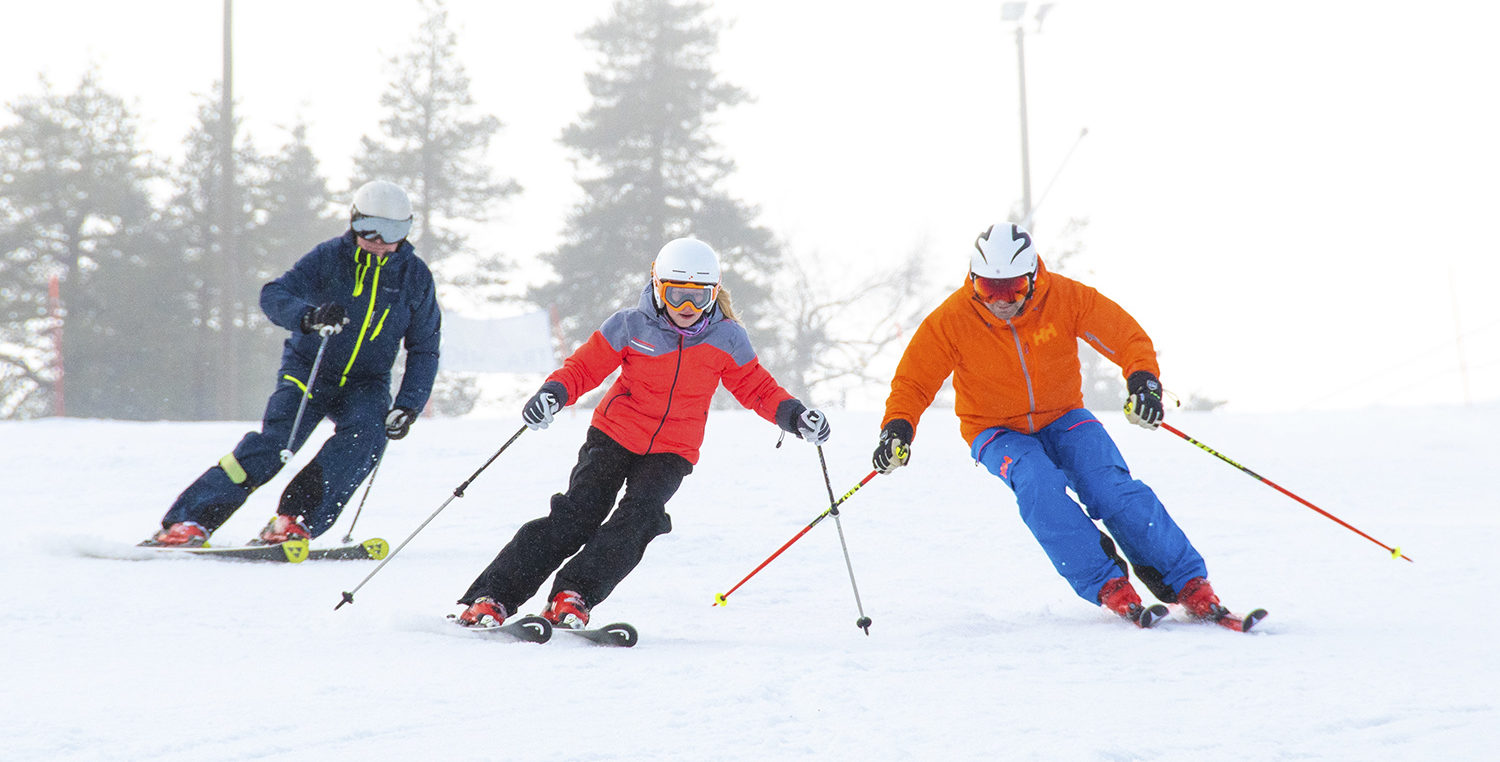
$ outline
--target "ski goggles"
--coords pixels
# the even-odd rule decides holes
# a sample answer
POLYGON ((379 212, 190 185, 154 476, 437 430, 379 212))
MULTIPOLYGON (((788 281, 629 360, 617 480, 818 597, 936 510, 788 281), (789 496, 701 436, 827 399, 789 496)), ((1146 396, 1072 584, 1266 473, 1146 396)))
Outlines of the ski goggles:
POLYGON ((673 309, 680 309, 691 303, 698 311, 706 311, 716 298, 718 289, 718 284, 700 284, 665 281, 659 281, 657 288, 657 293, 662 302, 673 309))
POLYGON ((998 302, 1015 303, 1030 296, 1034 282, 1034 276, 1029 274, 1007 278, 989 278, 971 274, 974 292, 979 299, 986 304, 998 302))
POLYGON ((379 240, 385 243, 398 243, 406 238, 412 228, 412 218, 401 220, 359 214, 355 214, 351 220, 351 227, 357 236, 370 240, 379 240))

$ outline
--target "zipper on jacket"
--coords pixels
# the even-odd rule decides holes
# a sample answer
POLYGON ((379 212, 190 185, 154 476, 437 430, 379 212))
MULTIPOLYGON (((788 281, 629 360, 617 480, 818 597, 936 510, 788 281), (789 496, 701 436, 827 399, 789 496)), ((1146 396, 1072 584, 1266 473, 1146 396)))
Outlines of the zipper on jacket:
POLYGON ((1005 320, 1006 325, 1010 331, 1016 347, 1023 377, 1026 383, 1029 402, 1027 416, 1028 428, 1031 433, 1035 433, 1036 429, 1033 414, 1036 408, 1036 401, 1033 383, 1025 356, 1024 349, 1019 333, 1010 320, 1005 320))
POLYGON ((609 398, 604 407, 602 415, 607 416, 614 403, 623 397, 632 396, 630 391, 626 390, 609 398))
MULTIPOLYGON (((356 262, 355 285, 352 296, 358 297, 363 291, 364 274, 374 265, 374 272, 370 289, 370 297, 355 346, 344 369, 339 383, 341 387, 345 385, 349 374, 369 331, 374 312, 376 298, 379 292, 378 284, 382 266, 388 262, 388 258, 376 258, 373 254, 357 247, 355 257, 356 262), (365 254, 364 264, 360 263, 359 254, 365 254)), ((380 323, 383 327, 384 317, 383 314, 380 323)), ((378 327, 374 335, 379 333, 378 327)), ((373 339, 374 334, 368 338, 373 339)))
POLYGON ((374 331, 370 337, 372 340, 378 337, 382 331, 385 320, 388 316, 391 307, 386 307, 374 331))
POLYGON ((680 334, 677 338, 678 342, 676 366, 674 370, 674 375, 667 398, 667 404, 662 416, 645 449, 645 454, 651 454, 655 439, 664 426, 670 411, 675 393, 675 388, 679 378, 685 344, 685 339, 680 334))

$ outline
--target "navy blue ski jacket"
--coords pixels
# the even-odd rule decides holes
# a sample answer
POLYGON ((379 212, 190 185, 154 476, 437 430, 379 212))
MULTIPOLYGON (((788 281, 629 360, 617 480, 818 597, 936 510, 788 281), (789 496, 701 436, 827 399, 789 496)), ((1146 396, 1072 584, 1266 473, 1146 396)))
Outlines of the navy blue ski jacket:
POLYGON ((334 301, 343 305, 350 319, 341 332, 330 337, 320 366, 317 386, 331 384, 341 387, 353 382, 384 378, 387 385, 402 341, 408 354, 403 379, 393 406, 422 411, 430 395, 440 359, 441 318, 431 271, 407 241, 383 259, 357 246, 352 230, 320 244, 285 273, 261 288, 260 307, 274 323, 293 332, 283 345, 282 372, 301 384, 316 357, 321 336, 301 332, 301 319, 309 308, 334 301))

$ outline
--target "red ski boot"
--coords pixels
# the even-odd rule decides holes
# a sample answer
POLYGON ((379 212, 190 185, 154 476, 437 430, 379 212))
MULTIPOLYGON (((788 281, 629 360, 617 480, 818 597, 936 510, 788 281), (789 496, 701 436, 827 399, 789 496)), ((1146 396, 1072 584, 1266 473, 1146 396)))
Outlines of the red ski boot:
POLYGON ((498 603, 488 596, 482 596, 477 599, 456 617, 456 621, 460 626, 486 628, 498 627, 506 620, 507 614, 504 606, 498 603))
POLYGON ((157 532, 150 538, 138 544, 144 547, 202 547, 207 544, 208 534, 204 528, 195 522, 177 522, 157 532))
POLYGON ((260 533, 258 537, 252 544, 272 545, 282 543, 292 539, 310 539, 310 532, 298 517, 277 514, 260 533))
POLYGON ((1202 620, 1216 621, 1228 614, 1228 609, 1223 606, 1208 581, 1202 577, 1196 577, 1186 582, 1178 593, 1178 602, 1191 617, 1202 620))
POLYGON ((582 629, 586 627, 589 619, 589 609, 579 593, 569 590, 564 590, 555 594, 541 615, 555 626, 570 629, 582 629))
POLYGON ((1265 609, 1254 609, 1248 614, 1240 614, 1234 613, 1221 603, 1208 581, 1202 577, 1196 577, 1186 582, 1178 593, 1178 602, 1189 616, 1202 621, 1216 623, 1228 629, 1239 632, 1249 632, 1256 624, 1268 615, 1265 609))
POLYGON ((1149 607, 1144 606, 1141 599, 1129 582, 1128 578, 1122 576, 1107 581, 1101 589, 1099 595, 1099 601, 1102 606, 1142 628, 1150 628, 1168 614, 1167 608, 1159 603, 1149 607))

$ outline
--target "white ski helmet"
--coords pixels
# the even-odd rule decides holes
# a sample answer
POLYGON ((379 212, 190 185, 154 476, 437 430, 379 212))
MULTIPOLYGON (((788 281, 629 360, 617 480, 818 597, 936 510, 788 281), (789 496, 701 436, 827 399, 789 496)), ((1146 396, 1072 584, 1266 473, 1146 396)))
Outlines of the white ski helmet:
POLYGON ((1029 232, 1014 223, 1004 222, 993 225, 976 238, 974 251, 971 255, 971 273, 982 278, 1008 278, 1036 274, 1038 267, 1038 257, 1029 232))
POLYGON ((717 285, 722 277, 716 252, 707 244, 692 238, 678 238, 669 242, 661 248, 653 264, 653 280, 685 282, 706 285, 717 285))
POLYGON ((717 254, 709 245, 693 238, 679 238, 670 241, 661 248, 652 266, 652 290, 654 303, 658 309, 680 308, 689 300, 700 310, 708 310, 717 299, 721 274, 717 254), (688 283, 694 286, 673 286, 669 283, 688 283))
POLYGON ((351 210, 351 227, 358 234, 367 238, 377 237, 388 243, 396 243, 406 238, 410 231, 413 217, 411 200, 402 188, 388 181, 377 180, 365 183, 355 192, 351 210))

